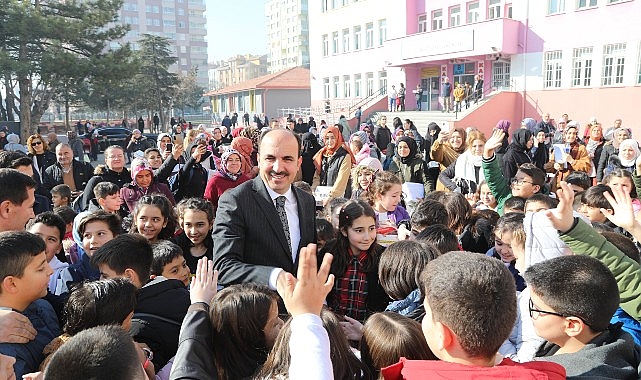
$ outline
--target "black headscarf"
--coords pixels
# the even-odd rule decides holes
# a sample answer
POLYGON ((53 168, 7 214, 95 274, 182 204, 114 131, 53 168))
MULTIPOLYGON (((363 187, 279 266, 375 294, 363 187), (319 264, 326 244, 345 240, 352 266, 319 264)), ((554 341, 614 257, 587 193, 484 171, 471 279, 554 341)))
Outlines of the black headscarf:
POLYGON ((532 132, 526 129, 519 129, 513 133, 513 139, 511 145, 515 148, 521 151, 528 151, 527 144, 533 136, 532 132))
POLYGON ((397 156, 403 164, 407 164, 416 156, 418 149, 418 147, 415 140, 412 138, 408 136, 403 136, 397 141, 396 146, 397 153, 396 154, 397 156), (405 142, 408 146, 410 150, 409 154, 405 157, 401 157, 398 153, 398 144, 401 142, 405 142))
POLYGON ((314 134, 310 132, 307 132, 302 135, 302 154, 312 157, 322 148, 318 140, 314 134))

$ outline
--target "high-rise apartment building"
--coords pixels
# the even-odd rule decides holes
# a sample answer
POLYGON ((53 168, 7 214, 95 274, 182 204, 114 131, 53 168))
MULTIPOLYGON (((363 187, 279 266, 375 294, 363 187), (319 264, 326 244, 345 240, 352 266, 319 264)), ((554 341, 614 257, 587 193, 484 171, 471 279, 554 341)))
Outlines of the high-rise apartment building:
POLYGON ((169 38, 174 56, 177 57, 177 63, 170 67, 170 71, 178 73, 188 73, 193 67, 198 67, 198 84, 204 88, 208 88, 206 25, 206 20, 205 16, 206 4, 205 0, 125 0, 122 8, 119 13, 119 22, 130 25, 130 30, 124 38, 124 42, 130 42, 133 49, 137 50, 139 46, 137 42, 142 34, 151 34, 169 38))
POLYGON ((268 72, 273 73, 278 72, 288 68, 300 66, 309 68, 309 37, 308 0, 266 0, 265 13, 267 21, 268 59, 268 72))

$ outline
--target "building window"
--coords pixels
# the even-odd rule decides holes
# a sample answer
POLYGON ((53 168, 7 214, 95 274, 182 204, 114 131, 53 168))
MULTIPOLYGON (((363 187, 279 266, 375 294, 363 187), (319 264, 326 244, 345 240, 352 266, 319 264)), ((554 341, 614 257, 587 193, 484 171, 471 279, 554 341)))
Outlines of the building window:
POLYGON ((340 77, 337 76, 333 77, 333 96, 334 98, 338 98, 339 94, 339 78, 340 77))
POLYGON ((501 0, 489 0, 488 3, 488 19, 497 19, 501 17, 501 0))
POLYGON ((572 87, 589 87, 591 83, 592 71, 592 59, 593 47, 585 47, 583 48, 575 48, 573 51, 572 74, 572 87))
POLYGON ((552 14, 561 13, 565 11, 565 0, 548 0, 548 10, 547 14, 549 15, 552 14))
POLYGON ((383 20, 379 20, 378 27, 379 25, 379 46, 383 45, 383 42, 387 40, 386 20, 387 19, 381 19, 383 20))
POLYGON ((364 47, 369 48, 373 47, 374 36, 373 35, 373 23, 367 23, 366 26, 366 42, 365 40, 366 46, 364 47))
POLYGON ((435 10, 433 11, 432 12, 432 30, 439 30, 443 28, 443 14, 442 10, 435 10))
POLYGON ((616 3, 621 2, 621 0, 608 0, 608 4, 616 3))
POLYGON ((597 0, 577 0, 577 9, 579 9, 591 7, 596 7, 597 3, 597 0))
POLYGON ((361 30, 361 26, 355 26, 354 29, 354 50, 358 50, 362 49, 361 34, 362 36, 361 30))
POLYGON ((512 4, 510 3, 505 5, 505 14, 506 18, 508 18, 512 19, 512 4))
POLYGON ((337 0, 331 0, 331 5, 332 9, 334 9, 338 8, 337 0))
POLYGON ((329 55, 329 44, 328 35, 326 34, 322 36, 322 46, 323 56, 325 57, 329 55))
MULTIPOLYGON (((369 96, 373 95, 374 91, 374 79, 373 74, 374 73, 370 72, 366 74, 367 81, 366 88, 366 95, 369 96)), ((641 72, 640 74, 640 79, 641 77, 641 72)))
POLYGON ((601 85, 603 86, 614 85, 623 83, 623 77, 625 61, 625 57, 626 43, 617 43, 615 44, 609 44, 604 46, 603 57, 603 68, 601 85))
POLYGON ((427 15, 425 14, 423 14, 418 16, 418 33, 422 33, 427 31, 427 15))
POLYGON ((342 33, 343 53, 349 52, 350 51, 349 40, 349 29, 343 29, 342 33))
POLYGON ((492 86, 497 89, 510 89, 511 85, 510 80, 510 62, 496 61, 493 64, 492 86))
POLYGON ((557 88, 561 87, 562 59, 562 52, 559 50, 555 51, 544 52, 544 88, 557 88))
POLYGON ((332 54, 338 54, 339 50, 338 45, 339 47, 338 32, 333 32, 332 49, 332 54))
POLYGON ((360 97, 362 96, 361 91, 361 74, 355 74, 354 77, 354 96, 356 97, 360 97))
POLYGON ((379 71, 379 87, 380 95, 388 94, 387 93, 387 74, 385 71, 381 71, 380 73, 379 71))
POLYGON ((480 6, 479 1, 472 1, 474 2, 467 3, 467 18, 466 22, 469 23, 475 23, 479 21, 480 15, 480 6))
POLYGON ((321 0, 322 6, 322 12, 327 12, 329 9, 329 0, 321 0))
POLYGON ((458 5, 451 7, 449 9, 449 26, 452 27, 459 26, 461 23, 461 18, 460 7, 461 6, 458 5))
POLYGON ((344 75, 343 78, 343 97, 346 98, 350 98, 351 96, 351 79, 349 75, 344 75))

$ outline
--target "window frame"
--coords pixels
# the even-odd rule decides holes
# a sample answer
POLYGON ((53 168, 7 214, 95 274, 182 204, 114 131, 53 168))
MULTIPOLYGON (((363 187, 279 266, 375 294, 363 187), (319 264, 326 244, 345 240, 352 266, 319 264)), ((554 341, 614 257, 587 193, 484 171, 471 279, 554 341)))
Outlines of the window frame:
POLYGON ((555 89, 561 87, 562 79, 562 59, 563 55, 561 50, 553 50, 544 52, 543 70, 543 85, 544 89, 555 89))

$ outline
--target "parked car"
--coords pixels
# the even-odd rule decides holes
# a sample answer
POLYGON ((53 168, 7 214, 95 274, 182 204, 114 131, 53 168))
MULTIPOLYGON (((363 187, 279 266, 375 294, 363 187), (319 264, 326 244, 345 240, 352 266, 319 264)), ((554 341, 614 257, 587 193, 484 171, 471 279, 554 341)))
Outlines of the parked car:
MULTIPOLYGON (((98 135, 99 152, 103 152, 108 146, 117 145, 124 147, 125 149, 132 132, 128 129, 120 127, 105 127, 97 129, 98 135)), ((86 151, 90 151, 90 134, 84 134, 80 136, 83 142, 84 147, 86 151)), ((142 134, 145 136, 151 141, 153 146, 156 146, 156 142, 157 134, 142 134)))

